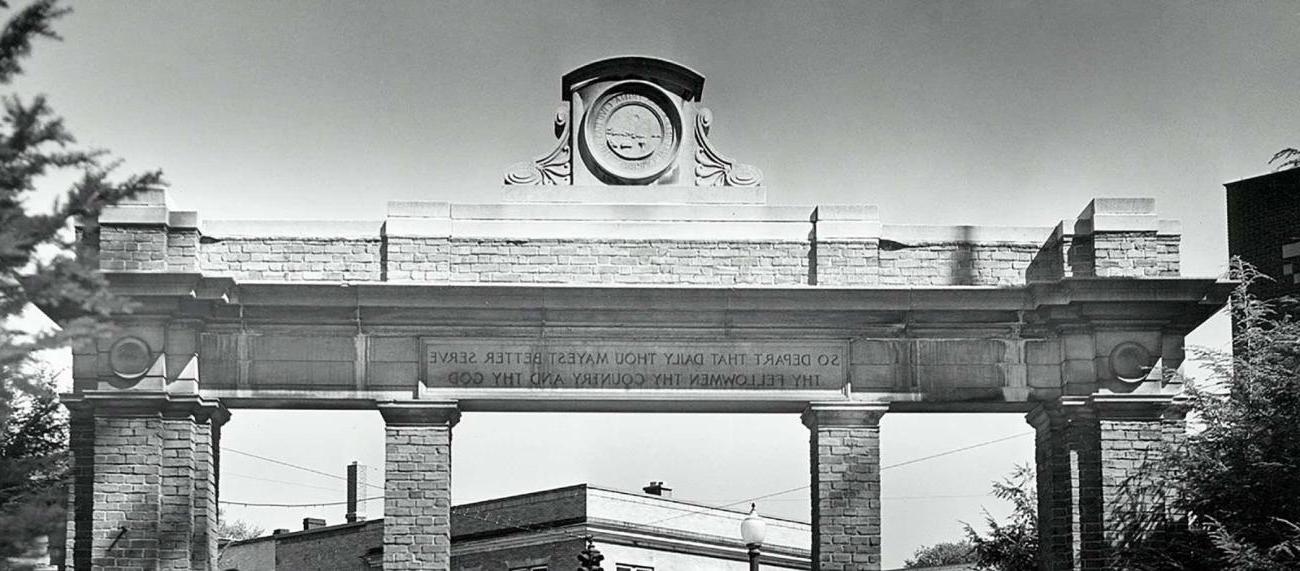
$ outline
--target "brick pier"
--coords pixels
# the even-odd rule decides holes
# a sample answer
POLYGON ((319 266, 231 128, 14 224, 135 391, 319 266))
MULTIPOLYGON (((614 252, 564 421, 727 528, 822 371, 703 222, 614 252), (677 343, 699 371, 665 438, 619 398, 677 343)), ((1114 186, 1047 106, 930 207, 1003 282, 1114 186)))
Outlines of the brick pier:
POLYGON ((877 570, 881 568, 880 471, 879 460, 879 421, 888 408, 878 404, 862 405, 841 404, 813 405, 803 414, 803 421, 810 431, 810 456, 813 535, 812 544, 812 560, 814 568, 822 571, 877 570))
POLYGON ((459 410, 454 403, 431 403, 410 402, 380 404, 379 409, 386 423, 385 508, 383 549, 383 570, 388 571, 448 571, 451 563, 450 539, 451 487, 451 430, 459 419, 459 410))

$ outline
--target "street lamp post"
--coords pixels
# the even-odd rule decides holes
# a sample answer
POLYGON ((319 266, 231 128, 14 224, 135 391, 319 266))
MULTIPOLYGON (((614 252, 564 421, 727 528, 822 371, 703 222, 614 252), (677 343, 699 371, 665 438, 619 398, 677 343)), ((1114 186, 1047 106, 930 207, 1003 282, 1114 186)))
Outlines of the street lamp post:
POLYGON ((766 533, 766 521, 757 513, 756 504, 751 504, 751 512, 741 521, 741 536, 747 547, 750 571, 759 571, 759 560, 761 553, 761 549, 766 533))

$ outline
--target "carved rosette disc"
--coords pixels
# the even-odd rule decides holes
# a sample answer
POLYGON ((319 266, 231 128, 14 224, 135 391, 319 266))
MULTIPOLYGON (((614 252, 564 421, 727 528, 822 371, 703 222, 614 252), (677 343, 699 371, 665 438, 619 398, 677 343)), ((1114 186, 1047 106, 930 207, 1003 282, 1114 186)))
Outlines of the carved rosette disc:
POLYGON ((589 158, 604 174, 618 181, 632 183, 651 181, 660 176, 675 163, 680 142, 681 120, 675 105, 660 89, 648 83, 636 81, 616 85, 595 100, 584 122, 583 142, 589 158))

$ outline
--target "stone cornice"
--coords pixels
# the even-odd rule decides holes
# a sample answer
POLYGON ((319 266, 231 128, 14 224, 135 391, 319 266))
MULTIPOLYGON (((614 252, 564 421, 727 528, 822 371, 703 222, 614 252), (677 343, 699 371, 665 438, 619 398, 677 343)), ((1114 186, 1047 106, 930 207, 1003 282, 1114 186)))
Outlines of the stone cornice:
POLYGON ((882 416, 889 410, 888 404, 870 403, 837 403, 812 403, 803 413, 801 419, 804 425, 811 429, 841 427, 877 427, 882 416))
POLYGON ((156 392, 108 391, 83 391, 60 395, 60 402, 74 413, 91 414, 97 417, 154 417, 170 419, 182 419, 189 418, 199 423, 210 422, 217 426, 224 424, 230 417, 229 411, 217 400, 195 395, 179 395, 156 392))
POLYGON ((182 315, 216 322, 253 319, 260 323, 275 322, 325 325, 336 322, 399 326, 404 323, 438 323, 451 317, 491 322, 501 318, 521 326, 540 326, 543 313, 549 326, 572 322, 592 326, 607 322, 629 326, 641 323, 657 326, 707 327, 725 322, 729 328, 798 326, 824 330, 842 328, 872 331, 872 335, 925 334, 926 327, 1041 327, 1046 331, 1079 326, 1153 328, 1185 334, 1222 306, 1233 283, 1208 279, 1172 278, 1073 278, 1012 287, 949 286, 943 287, 771 287, 407 284, 379 283, 241 282, 228 277, 209 277, 194 273, 106 272, 113 290, 147 303, 136 315, 182 315))
POLYGON ((378 403, 377 407, 388 427, 454 427, 460 419, 460 410, 455 402, 447 401, 391 401, 378 403))

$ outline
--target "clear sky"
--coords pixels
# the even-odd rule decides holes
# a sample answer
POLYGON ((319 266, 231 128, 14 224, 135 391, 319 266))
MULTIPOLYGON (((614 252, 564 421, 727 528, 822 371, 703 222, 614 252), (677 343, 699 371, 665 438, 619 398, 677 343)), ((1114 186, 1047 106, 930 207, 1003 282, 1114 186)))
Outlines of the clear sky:
MULTIPOLYGON (((82 2, 58 27, 67 41, 40 44, 16 90, 23 94, 46 93, 82 142, 111 149, 132 169, 163 168, 176 207, 199 210, 203 218, 381 219, 388 200, 492 201, 505 167, 548 151, 561 74, 588 61, 621 54, 645 54, 679 61, 707 76, 704 100, 716 113, 712 137, 723 152, 764 169, 772 204, 878 204, 886 222, 1044 225, 1075 215, 1095 196, 1154 196, 1161 215, 1184 221, 1184 274, 1213 277, 1222 271, 1225 249, 1223 182, 1266 172, 1268 158, 1281 147, 1299 145, 1300 3, 1190 1, 819 2, 279 2, 82 2)), ((583 481, 628 488, 663 479, 683 498, 721 503, 807 485, 807 433, 794 417, 469 414, 455 431, 455 500, 464 501, 583 481)), ((884 472, 885 564, 899 564, 917 545, 958 537, 956 519, 979 521, 981 505, 1003 511, 986 493, 990 481, 1033 456, 1029 437, 884 472)), ((375 413, 272 414, 237 410, 224 439, 225 446, 339 474, 352 458, 382 468, 382 427, 375 413)), ((893 416, 884 421, 885 465, 1028 430, 1019 416, 893 416)), ((256 502, 338 501, 341 482, 227 452, 223 458, 223 499, 256 502)), ((230 507, 228 513, 271 527, 297 527, 305 515, 341 519, 342 507, 293 510, 230 507)), ((759 502, 768 513, 807 518, 806 490, 759 502)))

